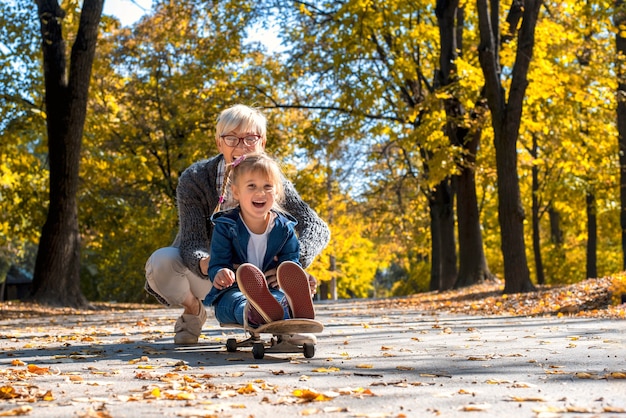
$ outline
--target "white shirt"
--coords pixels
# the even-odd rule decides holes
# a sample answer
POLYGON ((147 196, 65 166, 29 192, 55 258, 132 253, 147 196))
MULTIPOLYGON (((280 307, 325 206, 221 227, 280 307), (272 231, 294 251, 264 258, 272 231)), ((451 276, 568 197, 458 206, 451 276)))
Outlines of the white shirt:
POLYGON ((246 224, 246 227, 250 235, 247 251, 247 261, 262 270, 264 268, 263 263, 266 253, 269 234, 273 227, 274 226, 276 214, 270 211, 270 218, 266 230, 261 234, 256 234, 250 231, 246 224))

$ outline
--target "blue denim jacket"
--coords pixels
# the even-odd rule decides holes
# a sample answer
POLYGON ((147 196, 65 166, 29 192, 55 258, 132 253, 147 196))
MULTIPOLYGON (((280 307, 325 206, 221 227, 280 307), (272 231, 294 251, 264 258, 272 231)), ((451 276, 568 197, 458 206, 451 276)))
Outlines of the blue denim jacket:
MULTIPOLYGON (((247 251, 250 235, 240 215, 240 209, 237 207, 228 211, 217 213, 210 218, 214 226, 211 242, 210 257, 208 272, 209 279, 213 282, 217 272, 223 268, 234 270, 234 265, 239 265, 247 262, 247 251)), ((264 272, 277 267, 281 263, 285 261, 292 261, 299 264, 300 249, 298 239, 294 228, 297 222, 291 215, 275 212, 276 216, 274 225, 269 235, 266 252, 262 266, 257 266, 264 272)), ((203 304, 208 305, 214 304, 221 291, 213 287, 205 299, 203 304)))

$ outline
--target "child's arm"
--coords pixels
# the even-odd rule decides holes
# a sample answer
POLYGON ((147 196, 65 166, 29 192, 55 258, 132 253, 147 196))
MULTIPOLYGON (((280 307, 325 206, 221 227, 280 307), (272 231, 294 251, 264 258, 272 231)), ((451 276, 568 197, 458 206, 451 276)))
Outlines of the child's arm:
POLYGON ((208 275, 210 280, 214 283, 217 273, 223 269, 234 270, 233 263, 233 258, 232 239, 228 234, 228 226, 218 223, 214 227, 211 242, 210 257, 209 262, 208 275))

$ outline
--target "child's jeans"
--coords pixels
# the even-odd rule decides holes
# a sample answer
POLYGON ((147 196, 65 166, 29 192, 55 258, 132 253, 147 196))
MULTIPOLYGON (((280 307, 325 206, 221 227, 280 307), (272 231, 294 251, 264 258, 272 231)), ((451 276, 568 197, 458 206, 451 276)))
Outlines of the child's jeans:
MULTIPOLYGON (((215 313, 216 318, 220 324, 244 324, 244 311, 247 300, 244 294, 235 285, 233 288, 225 290, 214 305, 215 313)), ((270 288, 269 290, 278 302, 282 304, 285 310, 284 318, 288 320, 289 316, 288 307, 284 293, 280 290, 270 288)))

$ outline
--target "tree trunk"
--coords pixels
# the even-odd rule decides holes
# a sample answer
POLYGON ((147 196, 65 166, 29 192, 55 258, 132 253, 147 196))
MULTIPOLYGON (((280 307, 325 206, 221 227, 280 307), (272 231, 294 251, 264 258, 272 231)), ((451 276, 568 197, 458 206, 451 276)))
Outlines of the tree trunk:
POLYGON ((457 210, 459 242, 459 271, 455 287, 458 288, 468 286, 492 279, 493 275, 488 267, 485 255, 479 216, 475 177, 475 158, 481 133, 476 132, 464 147, 467 151, 466 164, 458 177, 457 200, 457 210))
POLYGON ((80 237, 78 223, 77 195, 79 183, 79 168, 81 144, 86 112, 89 85, 97 38, 98 28, 104 0, 84 0, 76 39, 71 50, 69 74, 66 69, 65 44, 62 32, 62 23, 65 13, 59 6, 57 0, 37 0, 41 30, 46 99, 48 146, 50 170, 50 185, 48 214, 40 239, 34 274, 34 299, 39 302, 56 306, 87 307, 87 301, 80 289, 80 237))
POLYGON ((502 87, 499 58, 499 1, 477 0, 480 38, 479 59, 485 78, 486 97, 491 112, 496 153, 496 165, 498 185, 498 212, 501 231, 502 251, 504 261, 505 293, 516 293, 534 290, 530 277, 525 250, 524 235, 524 212, 521 200, 517 170, 517 142, 521 120, 523 100, 528 82, 527 75, 534 44, 534 33, 538 15, 542 2, 538 0, 526 0, 518 40, 518 48, 512 72, 511 86, 507 103, 504 87, 502 87))
MULTIPOLYGON (((532 227, 533 235, 532 237, 537 283, 541 285, 545 284, 545 278, 541 252, 540 223, 540 207, 538 195, 539 191, 539 169, 537 165, 533 164, 532 169, 532 227)), ((532 144, 531 155, 534 159, 538 159, 538 145, 536 135, 532 135, 532 144)))
MULTIPOLYGON (((470 130, 459 125, 465 112, 461 103, 454 98, 445 100, 445 106, 448 122, 446 126, 446 133, 452 144, 461 146, 467 151, 465 162, 460 168, 461 173, 456 179, 457 183, 457 215, 459 243, 459 270, 453 286, 458 287, 466 286, 480 282, 490 275, 484 253, 475 187, 474 164, 480 138, 480 131, 470 136, 470 130)), ((443 87, 452 84, 455 80, 457 52, 462 51, 463 29, 463 10, 459 6, 459 0, 438 0, 436 8, 440 37, 440 67, 438 81, 438 87, 443 87)))
POLYGON ((458 273, 455 232, 454 203, 455 189, 452 184, 452 180, 449 179, 441 183, 438 189, 442 191, 441 199, 442 203, 441 209, 442 213, 440 218, 442 235, 441 246, 442 253, 441 284, 439 290, 445 290, 452 289, 457 279, 458 273))
POLYGON ((429 289, 431 291, 435 291, 439 290, 441 285, 442 269, 442 247, 441 238, 442 234, 441 230, 440 213, 435 201, 435 191, 433 191, 429 198, 430 225, 431 239, 431 273, 429 289))
POLYGON ((597 278, 597 228, 596 205, 595 195, 592 193, 586 193, 586 200, 587 224, 588 237, 587 246, 587 254, 586 277, 584 278, 597 278))
POLYGON ((437 185, 432 191, 429 197, 429 204, 431 223, 431 273, 430 290, 444 290, 452 288, 456 279, 457 274, 456 259, 456 248, 454 236, 453 195, 450 181, 447 179, 437 185))
POLYGON ((551 205, 548 210, 549 217, 550 223, 550 234, 551 242, 555 244, 557 247, 561 247, 563 243, 563 232, 560 225, 561 225, 560 220, 560 215, 558 211, 551 205))
POLYGON ((617 118, 619 159, 620 209, 621 240, 622 250, 622 268, 626 271, 626 62, 624 58, 626 55, 626 37, 622 36, 624 32, 626 23, 626 7, 623 0, 616 0, 615 4, 616 6, 614 19, 614 23, 618 30, 616 30, 616 61, 618 83, 617 94, 617 118))

